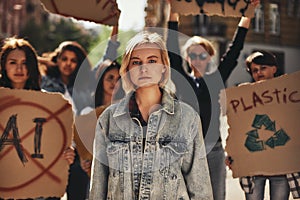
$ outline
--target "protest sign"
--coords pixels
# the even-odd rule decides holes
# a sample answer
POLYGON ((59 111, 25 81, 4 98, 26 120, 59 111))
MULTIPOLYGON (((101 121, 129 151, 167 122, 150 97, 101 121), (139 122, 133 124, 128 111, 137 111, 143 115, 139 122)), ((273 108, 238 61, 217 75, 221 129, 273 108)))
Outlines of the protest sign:
POLYGON ((62 95, 57 93, 53 94, 37 91, 1 88, 0 93, 0 132, 1 136, 0 141, 0 198, 7 198, 20 199, 55 196, 60 197, 64 195, 66 188, 68 177, 69 164, 63 157, 64 150, 71 145, 72 136, 73 116, 71 105, 68 102, 62 95))
POLYGON ((117 4, 115 0, 59 0, 41 0, 44 6, 45 10, 55 14, 58 14, 67 17, 74 17, 75 19, 89 21, 101 24, 109 25, 113 26, 118 24, 118 20, 120 15, 120 11, 117 4))
POLYGON ((171 6, 172 12, 174 12, 178 13, 182 15, 197 15, 201 13, 211 16, 210 15, 228 16, 239 17, 243 16, 252 17, 254 16, 254 8, 255 7, 251 6, 250 1, 215 1, 193 0, 189 1, 175 0, 171 0, 171 6))
POLYGON ((86 114, 78 116, 75 117, 75 128, 74 141, 75 141, 78 152, 81 158, 87 160, 92 160, 93 145, 95 134, 95 130, 97 123, 98 118, 101 113, 107 108, 107 104, 102 106, 98 107, 94 110, 86 114))
MULTIPOLYGON (((75 141, 77 151, 80 156, 81 160, 87 160, 91 161, 93 158, 93 147, 94 141, 97 122, 99 115, 106 109, 107 105, 103 105, 103 106, 98 107, 94 110, 86 114, 78 116, 75 117, 74 138, 74 143, 75 141)), ((90 177, 90 172, 88 174, 90 177)))
POLYGON ((291 173, 300 171, 300 125, 299 121, 300 111, 300 71, 294 73, 265 81, 242 85, 237 87, 225 89, 221 93, 221 102, 223 111, 226 111, 229 128, 229 134, 226 143, 226 151, 233 160, 232 167, 233 177, 251 176, 258 175, 277 175, 291 173))

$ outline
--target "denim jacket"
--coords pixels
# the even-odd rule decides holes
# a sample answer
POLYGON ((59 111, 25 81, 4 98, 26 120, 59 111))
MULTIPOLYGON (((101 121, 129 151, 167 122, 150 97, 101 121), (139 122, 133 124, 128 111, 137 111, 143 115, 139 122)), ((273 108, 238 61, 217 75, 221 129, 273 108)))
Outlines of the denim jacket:
POLYGON ((203 139, 202 134, 201 122, 198 114, 189 106, 172 98, 165 90, 163 94, 161 107, 149 116, 145 140, 143 140, 143 127, 138 123, 134 123, 128 111, 128 105, 131 94, 129 94, 117 104, 112 105, 105 110, 98 119, 94 143, 94 156, 93 161, 91 186, 89 198, 94 200, 109 199, 125 200, 156 199, 162 200, 213 199, 212 192, 203 139))

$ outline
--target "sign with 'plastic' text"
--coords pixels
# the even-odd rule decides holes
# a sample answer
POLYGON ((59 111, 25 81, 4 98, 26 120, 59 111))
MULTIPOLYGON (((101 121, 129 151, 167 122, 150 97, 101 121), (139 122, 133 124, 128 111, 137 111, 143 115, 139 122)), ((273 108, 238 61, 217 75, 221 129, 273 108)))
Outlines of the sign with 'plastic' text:
POLYGON ((226 151, 233 161, 231 167, 232 167, 233 177, 238 177, 260 175, 281 175, 300 171, 300 123, 299 119, 300 113, 300 71, 294 73, 263 81, 226 89, 221 92, 221 101, 223 110, 227 115, 227 119, 229 127, 228 131, 229 133, 226 143, 226 151))

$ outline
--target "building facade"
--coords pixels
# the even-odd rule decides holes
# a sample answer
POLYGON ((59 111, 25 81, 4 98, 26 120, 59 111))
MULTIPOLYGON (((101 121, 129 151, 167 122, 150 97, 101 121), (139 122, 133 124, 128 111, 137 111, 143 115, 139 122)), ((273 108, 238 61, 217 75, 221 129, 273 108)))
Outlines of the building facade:
MULTIPOLYGON (((259 49, 267 50, 273 52, 277 57, 279 61, 279 65, 281 73, 291 73, 300 70, 300 42, 300 0, 264 0, 259 7, 255 10, 255 14, 248 32, 243 50, 240 55, 238 67, 233 72, 227 83, 228 86, 233 86, 246 81, 251 81, 250 76, 246 73, 245 68, 244 59, 253 51, 259 49)), ((207 38, 213 41, 216 45, 219 57, 224 53, 236 29, 240 18, 236 17, 209 16, 201 15, 191 16, 193 15, 183 16, 183 14, 180 18, 179 32, 188 36, 199 35, 207 38)), ((157 26, 166 27, 167 18, 168 14, 163 6, 167 6, 166 0, 148 0, 148 7, 145 9, 146 13, 146 26, 157 26)), ((182 45, 185 41, 181 41, 182 45)))
POLYGON ((35 23, 40 24, 47 13, 42 9, 41 10, 41 5, 40 1, 34 0, 1 0, 0 3, 0 38, 10 37, 11 36, 18 35, 21 29, 27 22, 33 18, 34 18, 35 23))

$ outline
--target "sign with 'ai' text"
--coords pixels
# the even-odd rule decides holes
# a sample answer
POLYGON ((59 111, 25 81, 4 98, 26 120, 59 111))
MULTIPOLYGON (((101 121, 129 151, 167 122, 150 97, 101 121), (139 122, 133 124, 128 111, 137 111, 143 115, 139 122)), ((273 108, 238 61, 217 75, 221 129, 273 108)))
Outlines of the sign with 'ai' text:
POLYGON ((0 93, 0 181, 0 198, 8 199, 22 199, 42 197, 60 197, 64 195, 67 183, 69 164, 63 157, 64 150, 71 145, 73 121, 73 115, 71 105, 66 101, 60 93, 52 94, 44 92, 1 88, 0 93))

